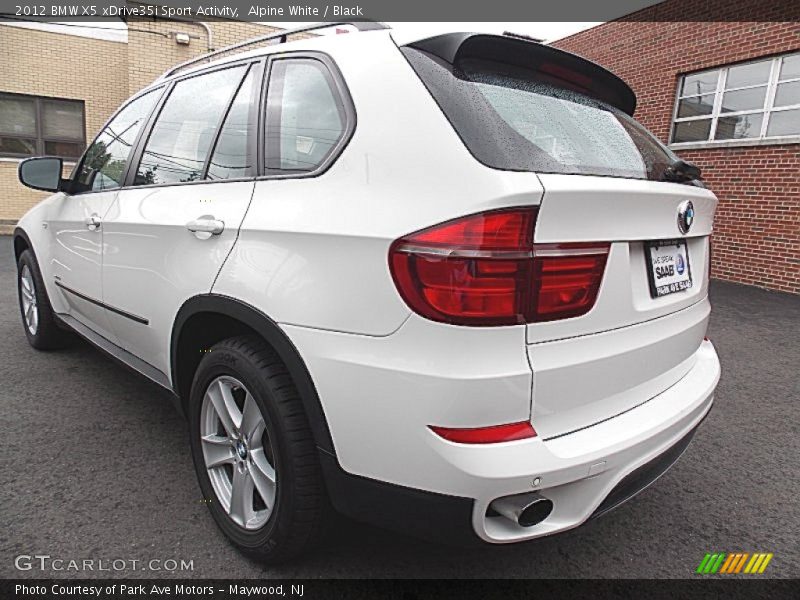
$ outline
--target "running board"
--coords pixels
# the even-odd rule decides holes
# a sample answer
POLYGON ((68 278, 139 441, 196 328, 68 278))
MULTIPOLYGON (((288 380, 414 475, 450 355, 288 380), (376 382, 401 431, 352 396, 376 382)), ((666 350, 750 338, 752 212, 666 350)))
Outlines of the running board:
POLYGON ((55 313, 56 319, 69 329, 76 333, 98 349, 123 365, 145 377, 151 381, 174 394, 173 390, 168 377, 158 369, 108 340, 80 322, 70 315, 55 313))

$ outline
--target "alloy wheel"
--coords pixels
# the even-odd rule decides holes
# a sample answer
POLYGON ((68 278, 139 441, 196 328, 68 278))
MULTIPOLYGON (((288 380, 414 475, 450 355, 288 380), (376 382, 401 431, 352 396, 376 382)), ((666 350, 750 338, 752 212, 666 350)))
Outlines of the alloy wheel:
POLYGON ((32 273, 27 264, 24 264, 20 276, 20 292, 21 296, 22 310, 26 326, 31 335, 36 335, 39 323, 39 316, 35 286, 32 273))
POLYGON ((263 415, 254 397, 240 381, 230 376, 218 376, 208 385, 203 398, 200 419, 200 432, 204 463, 213 489, 222 507, 234 523, 248 530, 258 529, 266 523, 275 508, 277 481, 274 454, 263 415))

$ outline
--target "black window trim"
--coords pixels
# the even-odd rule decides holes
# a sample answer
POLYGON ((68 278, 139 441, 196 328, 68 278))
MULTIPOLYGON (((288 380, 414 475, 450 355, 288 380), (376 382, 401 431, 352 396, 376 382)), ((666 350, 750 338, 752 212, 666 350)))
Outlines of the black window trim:
MULTIPOLYGON (((133 144, 133 149, 126 165, 122 185, 112 190, 89 190, 77 192, 69 191, 70 195, 79 195, 138 189, 280 179, 297 179, 321 176, 334 164, 351 140, 356 127, 357 115, 350 91, 335 61, 326 53, 318 51, 304 51, 300 50, 246 58, 217 65, 212 68, 193 71, 142 90, 125 102, 106 122, 97 135, 127 106, 147 93, 160 90, 160 95, 147 117, 133 144), (255 134, 249 137, 249 149, 255 157, 256 170, 254 175, 244 177, 219 180, 200 179, 188 182, 176 182, 134 186, 133 181, 146 143, 158 116, 176 84, 181 81, 213 72, 244 65, 261 70, 256 72, 256 79, 261 78, 258 100, 252 103, 251 124, 255 124, 255 134), (266 96, 272 62, 292 58, 314 59, 323 63, 334 84, 345 111, 346 121, 343 135, 326 159, 315 170, 301 173, 264 174, 266 107, 266 96)), ((86 157, 88 146, 70 175, 71 181, 76 176, 86 157)), ((229 111, 235 98, 235 93, 229 101, 225 114, 229 111)), ((219 134, 218 130, 213 143, 215 147, 219 134)))
MULTIPOLYGON (((206 170, 208 166, 208 159, 212 154, 222 125, 241 85, 254 64, 261 65, 264 61, 263 57, 249 57, 249 58, 233 62, 229 62, 207 69, 192 72, 183 76, 170 80, 167 85, 167 89, 154 108, 141 131, 134 150, 126 167, 126 174, 124 180, 125 185, 118 189, 142 189, 168 187, 180 185, 193 185, 253 180, 256 175, 220 180, 209 180, 205 179, 206 170), (159 183, 144 185, 134 185, 135 176, 147 143, 163 108, 177 84, 183 81, 215 72, 234 68, 238 68, 244 66, 245 70, 243 75, 226 105, 221 119, 218 123, 218 128, 214 135, 203 172, 203 177, 194 181, 159 183)), ((251 140, 255 136, 250 136, 251 140)))
MULTIPOLYGON (((135 175, 134 164, 137 168, 145 145, 156 119, 174 87, 178 82, 215 71, 249 64, 251 68, 261 69, 265 61, 264 57, 250 57, 243 60, 216 65, 212 68, 195 71, 143 89, 127 100, 104 124, 92 141, 96 139, 100 134, 121 111, 133 102, 150 92, 159 91, 160 95, 148 114, 142 127, 133 143, 133 149, 124 169, 123 184, 116 188, 103 190, 68 191, 71 196, 136 189, 142 189, 180 185, 193 185, 241 181, 253 181, 255 175, 239 178, 233 178, 222 180, 210 180, 200 179, 189 182, 174 182, 148 185, 133 186, 132 182, 135 175)), ((70 180, 74 180, 86 157, 86 150, 70 174, 70 180)), ((250 136, 250 151, 256 154, 256 136, 250 136)), ((254 102, 252 111, 256 111, 260 102, 254 102)), ((262 75, 257 72, 255 77, 262 75)), ((229 101, 228 110, 231 105, 229 101)))
MULTIPOLYGON (((0 152, 0 158, 22 159, 47 155, 45 151, 45 142, 80 143, 83 147, 83 153, 87 149, 86 136, 86 102, 82 99, 68 98, 11 92, 0 91, 0 97, 17 97, 34 101, 36 127, 35 138, 36 151, 34 155, 6 152, 0 152), (82 136, 80 140, 71 138, 59 137, 44 137, 43 130, 43 116, 42 101, 59 101, 80 104, 81 108, 81 130, 82 136)), ((7 137, 30 139, 30 136, 24 136, 11 132, 6 133, 0 130, 0 135, 7 137)), ((59 155, 48 155, 60 158, 67 162, 80 161, 83 154, 78 157, 71 157, 59 155)))
MULTIPOLYGON (((70 189, 66 192, 72 196, 100 193, 114 192, 126 186, 120 186, 116 188, 95 190, 86 190, 78 191, 74 190, 72 184, 82 168, 87 156, 89 149, 115 118, 125 109, 134 102, 146 95, 152 92, 157 92, 161 94, 159 98, 155 102, 154 106, 145 118, 145 122, 133 143, 133 148, 136 148, 143 130, 148 123, 152 114, 152 110, 159 105, 163 98, 164 90, 170 86, 161 85, 151 88, 146 88, 131 97, 118 108, 106 121, 97 133, 92 139, 92 143, 87 145, 82 155, 76 163, 69 177, 70 185, 70 189)), ((124 171, 125 174, 122 179, 124 184, 133 152, 129 156, 124 171)))
POLYGON ((352 138, 356 127, 357 115, 350 91, 336 63, 328 54, 318 51, 292 51, 272 54, 267 57, 267 64, 259 107, 258 136, 258 153, 257 157, 258 173, 257 180, 289 179, 299 179, 317 177, 325 173, 340 157, 352 138), (294 171, 287 173, 267 173, 266 164, 266 135, 267 117, 266 113, 267 95, 272 74, 272 67, 276 61, 297 59, 316 60, 323 64, 326 77, 333 87, 343 108, 345 118, 343 133, 327 157, 315 169, 308 171, 294 171))
POLYGON ((253 85, 258 86, 259 94, 262 86, 260 85, 263 74, 262 69, 264 60, 249 63, 243 77, 234 91, 232 96, 217 125, 202 172, 201 181, 222 183, 222 182, 253 179, 257 172, 257 139, 258 107, 260 103, 260 94, 250 103, 249 108, 247 150, 247 157, 250 164, 247 169, 248 173, 244 177, 219 179, 208 179, 208 172, 224 127, 235 102, 247 79, 252 73, 254 77, 253 85))

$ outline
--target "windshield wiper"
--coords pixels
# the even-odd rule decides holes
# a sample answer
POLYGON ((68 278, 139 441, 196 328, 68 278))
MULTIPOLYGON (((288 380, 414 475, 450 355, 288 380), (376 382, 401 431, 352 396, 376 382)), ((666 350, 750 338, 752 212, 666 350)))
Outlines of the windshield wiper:
POLYGON ((701 173, 701 169, 695 165, 681 159, 677 159, 670 164, 665 170, 662 176, 662 180, 680 183, 686 183, 700 180, 701 173))

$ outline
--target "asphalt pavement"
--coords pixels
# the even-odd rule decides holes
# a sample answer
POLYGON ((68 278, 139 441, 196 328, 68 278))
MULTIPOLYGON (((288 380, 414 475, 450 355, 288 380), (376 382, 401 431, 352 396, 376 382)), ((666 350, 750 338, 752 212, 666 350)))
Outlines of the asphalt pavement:
POLYGON ((771 552, 775 554, 764 576, 800 578, 800 297, 714 281, 710 292, 714 308, 709 334, 721 356, 723 371, 714 409, 680 461, 653 486, 614 512, 571 532, 523 544, 465 550, 420 541, 340 518, 326 541, 313 554, 286 566, 266 567, 247 560, 225 541, 201 500, 192 465, 186 427, 163 391, 109 360, 83 341, 62 352, 33 351, 25 339, 17 306, 15 271, 10 236, 0 237, 0 577, 239 577, 302 578, 346 577, 361 578, 414 577, 432 578, 691 577, 706 552, 771 552), (43 554, 63 561, 61 571, 15 568, 15 558, 43 554), (126 567, 109 572, 69 570, 69 560, 126 560, 126 567), (153 567, 172 568, 170 561, 192 561, 192 571, 143 571, 141 566, 154 560, 153 567))

